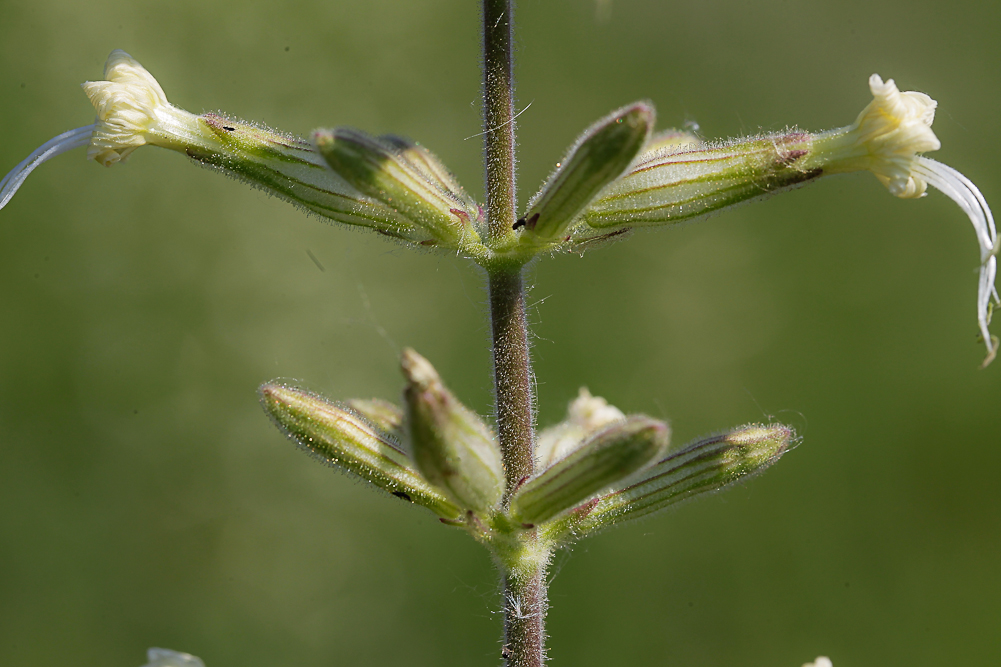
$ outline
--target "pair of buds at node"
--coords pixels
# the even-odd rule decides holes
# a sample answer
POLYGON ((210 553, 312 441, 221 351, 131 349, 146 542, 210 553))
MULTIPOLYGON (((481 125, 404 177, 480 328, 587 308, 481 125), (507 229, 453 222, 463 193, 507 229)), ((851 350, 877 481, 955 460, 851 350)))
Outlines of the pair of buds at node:
POLYGON ((88 157, 109 166, 127 158, 137 148, 148 143, 182 152, 201 165, 226 173, 322 217, 348 225, 371 229, 410 245, 463 255, 491 270, 519 267, 541 253, 578 251, 641 227, 667 226, 707 215, 745 201, 762 198, 838 173, 870 171, 898 198, 921 197, 929 184, 956 201, 975 227, 979 246, 978 327, 991 362, 999 342, 988 330, 993 307, 1001 301, 995 288, 996 256, 1001 248, 990 209, 977 187, 956 170, 919 154, 941 147, 931 129, 937 103, 924 93, 899 91, 892 81, 873 75, 868 82, 873 99, 850 126, 815 134, 794 129, 711 144, 684 130, 654 131, 655 112, 648 102, 637 102, 617 110, 592 125, 575 142, 519 219, 499 233, 488 226, 489 213, 473 200, 436 156, 419 144, 394 136, 376 137, 348 128, 316 131, 310 141, 214 113, 195 115, 171 105, 156 79, 124 51, 114 51, 105 66, 105 80, 82 84, 98 114, 95 123, 60 135, 42 145, 0 182, 0 208, 4 207, 31 171, 47 159, 78 146, 88 145, 88 157))
POLYGON ((696 495, 718 490, 773 464, 796 439, 791 428, 777 424, 745 426, 672 449, 668 424, 644 415, 626 415, 585 390, 570 404, 567 420, 542 432, 536 447, 537 473, 507 489, 500 445, 488 424, 453 397, 429 362, 412 350, 405 350, 401 363, 406 382, 402 408, 381 400, 354 400, 338 404, 299 388, 274 381, 261 387, 262 405, 278 426, 295 442, 316 457, 398 497, 432 510, 444 524, 463 526, 485 543, 510 533, 537 527, 546 545, 559 546, 611 524, 642 516, 696 495))

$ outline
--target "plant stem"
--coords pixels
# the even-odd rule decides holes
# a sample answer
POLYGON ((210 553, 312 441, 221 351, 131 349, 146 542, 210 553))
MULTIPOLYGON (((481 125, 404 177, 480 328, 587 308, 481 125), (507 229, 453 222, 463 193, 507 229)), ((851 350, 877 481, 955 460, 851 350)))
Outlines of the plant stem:
POLYGON ((515 147, 513 61, 512 48, 513 26, 512 0, 482 0, 483 33, 484 111, 485 160, 487 206, 490 238, 496 240, 511 234, 515 218, 515 147))
POLYGON ((524 286, 521 267, 508 271, 489 272, 488 283, 492 328, 496 418, 505 471, 506 483, 505 502, 521 480, 534 473, 534 418, 533 381, 528 341, 524 286))
POLYGON ((521 573, 509 573, 504 577, 505 595, 505 604, 504 608, 505 624, 504 642, 502 653, 509 667, 542 667, 545 661, 545 615, 547 608, 547 588, 545 563, 536 567, 526 568, 527 572, 521 573))
MULTIPOLYGON (((505 504, 520 481, 534 472, 534 413, 533 378, 529 351, 523 266, 492 267, 488 272, 488 285, 491 314, 496 416, 506 478, 505 504)), ((496 241, 512 235, 515 221, 515 144, 512 43, 513 31, 512 0, 482 0, 483 37, 485 165, 489 238, 496 241)), ((504 640, 502 655, 508 667, 542 667, 544 662, 545 618, 547 608, 546 555, 539 555, 534 529, 521 532, 522 547, 518 564, 504 572, 504 640)))
MULTIPOLYGON (((492 327, 496 416, 506 478, 505 504, 520 481, 534 472, 534 409, 532 373, 528 344, 523 273, 521 267, 507 271, 493 271, 488 274, 488 282, 492 327)), ((536 534, 533 528, 519 534, 522 545, 516 565, 504 572, 504 640, 502 654, 508 667, 542 667, 544 662, 545 618, 547 607, 546 554, 541 554, 536 543, 536 534)))

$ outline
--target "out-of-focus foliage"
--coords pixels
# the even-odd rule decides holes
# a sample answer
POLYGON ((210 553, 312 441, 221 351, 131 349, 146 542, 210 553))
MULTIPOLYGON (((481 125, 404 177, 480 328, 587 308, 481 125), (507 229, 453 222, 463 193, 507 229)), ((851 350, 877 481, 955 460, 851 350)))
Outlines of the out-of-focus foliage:
MULTIPOLYGON (((491 402, 482 277, 462 262, 409 252, 375 236, 333 228, 164 151, 147 150, 109 171, 72 153, 38 169, 0 219, 0 664, 138 666, 150 645, 196 653, 209 665, 492 664, 499 653, 496 579, 483 549, 415 508, 388 501, 298 453, 271 425, 256 403, 255 387, 274 376, 294 377, 330 397, 398 396, 397 352, 409 344, 433 360, 459 398, 485 415, 491 402)), ((993 664, 1001 660, 998 466, 1000 368, 982 370, 974 323, 977 250, 964 215, 937 192, 918 202, 896 200, 870 175, 835 179, 678 230, 645 233, 589 255, 541 260, 532 294, 541 425, 556 422, 581 384, 626 410, 670 419, 677 441, 772 415, 797 427, 805 442, 767 474, 724 494, 585 541, 553 569, 550 653, 555 664, 799 665, 823 652, 840 664, 993 664)), ((657 105, 660 126, 696 121, 705 137, 725 137, 794 125, 813 130, 846 125, 868 99, 866 80, 874 71, 939 100, 940 158, 964 172, 1001 207, 999 9, 987 2, 670 3, 522 0, 518 8, 519 109, 521 201, 526 202, 582 129, 617 106, 646 97, 657 105)), ((79 82, 97 77, 110 50, 123 47, 154 71, 172 101, 194 112, 217 109, 302 134, 318 126, 346 125, 415 137, 435 152, 479 198, 479 83, 476 3, 457 0, 301 4, 42 2, 4 4, 0 33, 0 170, 7 170, 49 137, 93 119, 79 82)))

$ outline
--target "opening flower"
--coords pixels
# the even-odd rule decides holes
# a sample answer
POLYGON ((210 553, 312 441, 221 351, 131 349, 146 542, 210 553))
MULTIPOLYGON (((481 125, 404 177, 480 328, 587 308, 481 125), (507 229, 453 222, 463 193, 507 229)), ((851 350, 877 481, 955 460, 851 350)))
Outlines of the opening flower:
POLYGON ((816 134, 793 130, 719 143, 651 141, 623 177, 603 189, 575 221, 570 242, 580 248, 638 227, 670 224, 695 219, 746 201, 763 198, 811 182, 825 175, 870 170, 896 197, 921 198, 930 184, 954 200, 965 211, 974 227, 980 248, 980 274, 977 304, 978 326, 987 349, 984 367, 995 358, 1000 341, 987 330, 993 308, 1000 302, 995 286, 998 239, 992 214, 982 194, 971 181, 952 168, 919 154, 941 148, 932 128, 937 102, 920 92, 900 92, 894 82, 873 74, 868 81, 873 98, 850 126, 816 134))
POLYGON ((396 137, 371 138, 409 172, 418 186, 412 191, 418 205, 405 208, 369 195, 330 166, 311 141, 215 113, 196 115, 170 104, 159 82, 127 52, 117 50, 110 54, 104 70, 105 80, 83 83, 83 88, 98 114, 94 124, 59 135, 39 148, 0 181, 0 209, 5 205, 33 170, 43 162, 73 148, 88 145, 88 157, 108 167, 126 159, 134 150, 148 144, 179 151, 203 166, 226 173, 315 214, 340 223, 369 228, 404 242, 447 250, 472 248, 467 254, 474 257, 479 246, 473 227, 480 222, 481 212, 431 151, 396 137))
POLYGON ((846 171, 869 170, 895 195, 902 198, 923 197, 929 184, 956 202, 968 216, 975 230, 980 248, 980 270, 977 305, 979 331, 988 350, 983 366, 989 364, 997 354, 999 341, 988 329, 994 304, 1001 303, 995 285, 998 243, 995 225, 991 211, 979 189, 967 178, 953 168, 918 154, 939 149, 941 144, 931 129, 937 103, 927 95, 917 92, 900 92, 892 79, 884 82, 879 75, 873 74, 868 82, 874 99, 862 112, 852 126, 820 135, 815 143, 819 152, 827 152, 834 158, 823 167, 828 174, 846 171))
POLYGON ((87 82, 81 85, 97 112, 97 120, 94 127, 87 156, 107 167, 125 159, 139 146, 150 144, 182 150, 186 146, 204 135, 195 115, 171 105, 156 79, 132 57, 120 49, 111 53, 105 66, 105 81, 87 82))

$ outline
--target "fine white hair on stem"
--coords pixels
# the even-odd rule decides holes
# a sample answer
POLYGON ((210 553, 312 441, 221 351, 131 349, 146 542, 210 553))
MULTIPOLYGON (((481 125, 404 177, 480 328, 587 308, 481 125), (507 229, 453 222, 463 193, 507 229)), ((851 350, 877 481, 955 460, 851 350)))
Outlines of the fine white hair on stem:
POLYGON ((94 124, 62 133, 43 144, 20 163, 0 181, 0 210, 6 205, 33 170, 44 162, 74 148, 86 146, 90 143, 91 135, 94 129, 94 124))
POLYGON ((926 157, 920 156, 915 159, 913 172, 954 201, 968 216, 976 232, 981 252, 981 262, 977 303, 979 328, 988 351, 984 366, 994 359, 998 348, 997 338, 992 336, 987 328, 991 318, 992 302, 1001 304, 995 284, 997 268, 996 250, 998 243, 996 227, 991 211, 979 189, 966 177, 951 167, 926 157))

